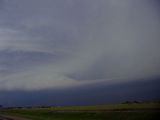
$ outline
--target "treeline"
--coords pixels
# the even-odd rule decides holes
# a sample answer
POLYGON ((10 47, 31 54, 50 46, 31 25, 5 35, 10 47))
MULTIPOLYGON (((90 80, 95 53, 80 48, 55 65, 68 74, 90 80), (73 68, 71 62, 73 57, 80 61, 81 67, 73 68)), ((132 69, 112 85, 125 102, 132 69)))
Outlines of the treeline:
POLYGON ((136 100, 132 101, 126 101, 121 104, 133 104, 146 103, 160 103, 160 100, 156 101, 139 101, 136 100))
MULTIPOLYGON (((0 109, 28 109, 41 108, 57 108, 62 106, 44 106, 46 105, 38 106, 27 106, 13 107, 5 107, 1 105, 0 104, 0 109)), ((121 103, 122 104, 138 104, 149 103, 147 104, 152 103, 160 103, 160 100, 156 101, 145 101, 131 100, 132 101, 129 100, 121 103)))
POLYGON ((55 106, 26 106, 22 107, 3 107, 3 109, 28 109, 41 108, 48 108, 57 107, 55 106))

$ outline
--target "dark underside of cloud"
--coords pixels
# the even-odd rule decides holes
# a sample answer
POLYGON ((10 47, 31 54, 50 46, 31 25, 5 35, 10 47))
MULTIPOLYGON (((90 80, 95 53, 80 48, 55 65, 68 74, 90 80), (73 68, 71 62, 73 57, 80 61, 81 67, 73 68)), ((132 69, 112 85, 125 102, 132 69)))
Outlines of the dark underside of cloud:
POLYGON ((127 82, 116 84, 109 85, 103 84, 94 84, 89 86, 85 86, 73 88, 57 90, 53 89, 44 90, 36 91, 1 91, 0 94, 0 104, 4 105, 5 106, 35 106, 50 105, 54 106, 75 105, 93 105, 97 104, 116 103, 120 103, 129 100, 137 100, 141 101, 146 100, 159 100, 160 98, 160 78, 151 78, 153 79, 135 81, 131 82, 127 82))

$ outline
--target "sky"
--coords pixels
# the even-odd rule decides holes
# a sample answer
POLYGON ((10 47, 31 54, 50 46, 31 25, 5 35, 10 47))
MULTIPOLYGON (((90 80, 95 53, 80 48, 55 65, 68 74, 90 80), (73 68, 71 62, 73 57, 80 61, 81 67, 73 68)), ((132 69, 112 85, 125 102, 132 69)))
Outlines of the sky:
MULTIPOLYGON (((53 93, 55 89, 62 90, 64 95, 65 93, 64 89, 72 91, 79 87, 84 88, 91 86, 99 85, 100 86, 104 84, 108 86, 127 82, 138 82, 150 80, 154 78, 160 78, 160 46, 160 16, 159 12, 160 8, 160 2, 157 0, 0 0, 0 91, 11 92, 15 91, 35 92, 52 89, 53 93)), ((102 89, 98 92, 101 93, 102 89)), ((92 89, 98 89, 97 87, 92 89)))

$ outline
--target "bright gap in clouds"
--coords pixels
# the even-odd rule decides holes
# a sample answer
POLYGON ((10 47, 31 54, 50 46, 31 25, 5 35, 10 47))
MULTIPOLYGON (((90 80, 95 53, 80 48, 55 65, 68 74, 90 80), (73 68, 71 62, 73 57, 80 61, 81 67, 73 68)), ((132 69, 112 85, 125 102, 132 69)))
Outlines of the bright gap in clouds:
POLYGON ((62 88, 95 83, 114 83, 139 79, 140 78, 146 78, 155 77, 160 75, 160 56, 159 51, 160 39, 160 25, 159 4, 157 0, 94 0, 43 0, 16 0, 12 1, 4 0, 0 7, 0 87, 1 90, 10 90, 14 89, 29 90, 35 90, 53 88, 62 88))

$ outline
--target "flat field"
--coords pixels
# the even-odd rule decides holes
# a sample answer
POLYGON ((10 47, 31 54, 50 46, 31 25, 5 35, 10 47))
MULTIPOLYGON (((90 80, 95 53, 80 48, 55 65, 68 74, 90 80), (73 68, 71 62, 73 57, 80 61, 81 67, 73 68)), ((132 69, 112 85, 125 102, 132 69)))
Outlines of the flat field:
POLYGON ((87 106, 76 106, 64 107, 60 107, 40 108, 32 108, 28 109, 24 108, 19 109, 13 108, 15 109, 4 109, 0 111, 0 114, 3 115, 19 116, 24 118, 28 118, 31 120, 154 120, 158 118, 160 113, 160 103, 141 103, 135 104, 119 104, 107 105, 87 106))

